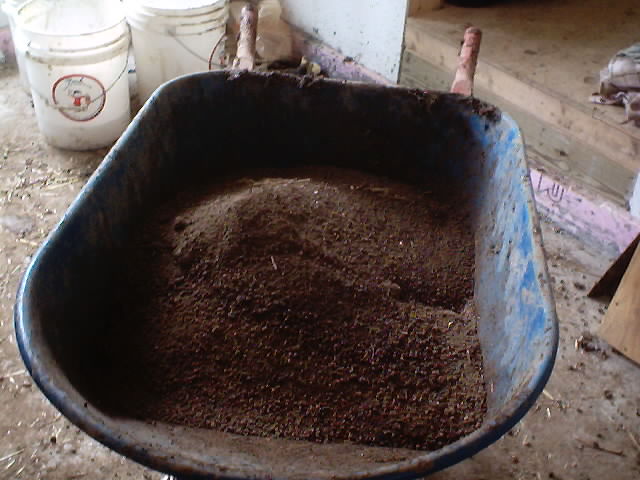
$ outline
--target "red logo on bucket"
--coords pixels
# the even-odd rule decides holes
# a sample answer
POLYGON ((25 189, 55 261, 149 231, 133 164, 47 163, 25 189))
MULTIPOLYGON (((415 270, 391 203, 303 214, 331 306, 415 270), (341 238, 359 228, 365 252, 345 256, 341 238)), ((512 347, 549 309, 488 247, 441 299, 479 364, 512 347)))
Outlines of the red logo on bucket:
POLYGON ((101 82, 94 77, 83 74, 72 74, 61 77, 53 84, 52 91, 53 102, 63 116, 74 121, 88 121, 98 116, 104 107, 106 100, 106 91, 101 82))

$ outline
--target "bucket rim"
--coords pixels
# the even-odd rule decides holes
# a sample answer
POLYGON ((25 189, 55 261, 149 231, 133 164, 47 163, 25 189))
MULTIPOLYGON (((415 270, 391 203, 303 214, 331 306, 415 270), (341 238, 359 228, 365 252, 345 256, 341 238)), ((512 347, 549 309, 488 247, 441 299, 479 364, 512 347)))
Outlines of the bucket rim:
POLYGON ((127 19, 129 25, 132 30, 137 30, 143 32, 151 32, 163 34, 167 33, 167 27, 171 27, 175 29, 174 36, 182 36, 199 35, 225 28, 227 23, 226 19, 189 24, 182 24, 170 25, 159 23, 141 21, 135 18, 129 17, 127 19))
POLYGON ((130 37, 127 31, 117 38, 105 43, 88 47, 72 49, 66 48, 40 48, 30 42, 26 45, 25 52, 25 56, 30 60, 37 63, 42 63, 54 65, 71 65, 77 62, 83 64, 89 61, 96 61, 116 57, 129 49, 130 43, 130 37), (57 59, 62 63, 56 63, 57 59))
POLYGON ((195 14, 183 15, 172 15, 168 12, 155 13, 141 9, 135 9, 125 8, 125 19, 130 23, 133 21, 138 23, 143 22, 150 24, 171 24, 189 26, 197 25, 215 22, 222 22, 226 23, 229 13, 228 5, 222 7, 195 14))
POLYGON ((174 35, 183 36, 198 35, 226 28, 229 12, 226 5, 216 11, 212 11, 205 14, 185 16, 177 16, 157 15, 135 10, 136 11, 126 10, 126 20, 132 30, 135 29, 144 32, 152 32, 162 34, 172 31, 174 35))
POLYGON ((28 26, 28 25, 21 16, 22 10, 39 0, 28 0, 15 9, 14 18, 16 25, 24 32, 28 35, 29 34, 43 35, 53 38, 83 38, 107 32, 112 29, 114 30, 124 24, 124 31, 128 30, 126 17, 123 10, 121 18, 120 18, 114 23, 103 28, 83 33, 73 34, 49 32, 45 30, 37 29, 28 26))
POLYGON ((165 8, 143 3, 143 0, 123 0, 123 6, 126 11, 132 10, 137 13, 156 16, 177 17, 185 17, 206 15, 217 10, 228 8, 229 1, 225 0, 210 0, 202 5, 198 6, 179 8, 165 8))
POLYGON ((5 0, 0 2, 0 5, 1 9, 5 11, 5 13, 9 13, 9 10, 15 11, 16 9, 20 7, 25 3, 26 3, 30 0, 5 0))

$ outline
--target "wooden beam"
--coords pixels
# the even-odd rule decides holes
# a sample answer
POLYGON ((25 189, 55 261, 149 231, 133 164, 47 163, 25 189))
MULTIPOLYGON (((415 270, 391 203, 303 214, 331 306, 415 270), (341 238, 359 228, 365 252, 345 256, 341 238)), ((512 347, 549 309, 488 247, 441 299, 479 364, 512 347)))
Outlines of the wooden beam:
MULTIPOLYGON (((640 131, 632 130, 599 117, 593 105, 571 101, 526 78, 507 71, 489 62, 481 54, 475 79, 476 87, 492 93, 500 97, 534 116, 541 121, 571 136, 599 154, 610 159, 622 167, 635 173, 640 169, 640 131)), ((405 38, 405 46, 406 50, 433 65, 447 72, 455 72, 459 45, 430 31, 420 19, 408 18, 405 38)))
MULTIPOLYGON (((546 122, 532 112, 505 100, 503 96, 498 94, 484 84, 475 82, 475 95, 479 98, 496 105, 508 113, 517 121, 523 132, 528 151, 535 152, 538 163, 549 171, 571 179, 590 188, 607 199, 626 209, 627 201, 632 192, 637 171, 626 167, 588 146, 566 129, 546 122)), ((426 61, 411 51, 404 51, 399 82, 403 85, 423 89, 447 91, 454 73, 426 61)))

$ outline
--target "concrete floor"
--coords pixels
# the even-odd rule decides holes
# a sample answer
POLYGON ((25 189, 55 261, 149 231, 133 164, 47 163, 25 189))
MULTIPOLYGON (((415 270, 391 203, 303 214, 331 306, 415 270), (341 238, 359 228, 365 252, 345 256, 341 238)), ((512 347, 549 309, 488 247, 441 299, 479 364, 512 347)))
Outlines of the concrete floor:
MULTIPOLYGON (((34 251, 74 197, 106 152, 77 153, 58 150, 46 145, 38 133, 30 98, 20 87, 15 68, 0 64, 0 479, 56 480, 129 478, 157 480, 163 476, 144 469, 111 452, 81 432, 59 415, 43 396, 26 373, 16 348, 12 324, 12 307, 18 282, 34 251)), ((598 480, 604 478, 627 480, 640 478, 640 368, 603 346, 603 350, 590 352, 576 346, 578 338, 596 330, 604 312, 603 306, 586 298, 586 291, 612 261, 595 248, 585 245, 545 221, 543 227, 550 268, 553 277, 561 328, 560 348, 555 370, 544 394, 523 421, 508 435, 475 457, 432 477, 439 480, 548 479, 598 480)))

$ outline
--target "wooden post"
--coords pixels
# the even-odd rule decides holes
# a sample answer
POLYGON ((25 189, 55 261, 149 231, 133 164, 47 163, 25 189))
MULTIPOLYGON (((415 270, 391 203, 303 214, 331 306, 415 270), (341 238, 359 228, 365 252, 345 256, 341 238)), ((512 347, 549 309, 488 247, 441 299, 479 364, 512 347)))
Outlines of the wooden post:
POLYGON ((240 29, 238 43, 236 58, 233 64, 234 70, 253 70, 255 65, 256 47, 257 23, 257 13, 254 6, 250 4, 243 8, 241 15, 240 29))
POLYGON ((636 248, 630 263, 610 304, 598 334, 614 348, 635 362, 640 363, 640 248, 636 248))

